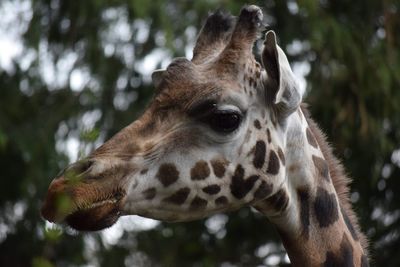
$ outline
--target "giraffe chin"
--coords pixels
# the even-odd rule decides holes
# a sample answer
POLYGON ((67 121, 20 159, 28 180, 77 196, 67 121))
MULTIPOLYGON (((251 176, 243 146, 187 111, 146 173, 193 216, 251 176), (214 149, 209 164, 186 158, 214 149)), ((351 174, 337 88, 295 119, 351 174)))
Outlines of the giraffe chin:
POLYGON ((69 226, 76 230, 81 231, 96 231, 104 229, 109 227, 116 223, 121 215, 121 201, 112 199, 99 202, 93 204, 88 208, 78 210, 68 215, 64 220, 69 226))

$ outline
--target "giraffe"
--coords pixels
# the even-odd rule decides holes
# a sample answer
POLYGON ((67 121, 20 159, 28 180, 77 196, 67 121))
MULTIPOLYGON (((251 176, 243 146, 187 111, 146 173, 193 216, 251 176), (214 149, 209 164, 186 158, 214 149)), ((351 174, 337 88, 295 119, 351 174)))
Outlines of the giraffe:
POLYGON ((219 11, 209 15, 194 47, 192 60, 177 58, 164 70, 155 71, 152 76, 156 90, 156 94, 142 116, 91 153, 88 157, 69 166, 51 182, 41 212, 44 218, 52 222, 65 222, 73 228, 82 231, 101 230, 114 224, 120 216, 133 214, 169 222, 179 222, 200 219, 216 213, 231 211, 247 206, 253 207, 265 216, 277 229, 293 266, 368 266, 367 242, 359 227, 348 197, 349 181, 340 162, 335 158, 325 138, 303 104, 301 91, 284 52, 277 44, 275 33, 271 31, 266 32, 260 63, 256 61, 252 51, 254 43, 261 35, 263 14, 259 7, 252 5, 242 8, 238 17, 219 11), (62 211, 56 204, 62 196, 70 198, 71 208, 62 211))

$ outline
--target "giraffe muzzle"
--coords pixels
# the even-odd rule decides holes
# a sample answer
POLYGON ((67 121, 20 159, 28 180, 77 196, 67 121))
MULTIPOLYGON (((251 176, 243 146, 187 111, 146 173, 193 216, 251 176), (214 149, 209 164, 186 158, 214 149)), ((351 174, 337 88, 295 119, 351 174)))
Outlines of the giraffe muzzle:
POLYGON ((41 215, 48 221, 56 223, 65 223, 76 230, 83 231, 97 231, 109 227, 115 223, 121 215, 122 208, 126 194, 124 190, 117 188, 107 192, 96 186, 91 183, 79 182, 74 183, 70 181, 63 176, 53 180, 49 187, 46 197, 41 210, 41 215), (99 195, 99 191, 105 192, 99 195))

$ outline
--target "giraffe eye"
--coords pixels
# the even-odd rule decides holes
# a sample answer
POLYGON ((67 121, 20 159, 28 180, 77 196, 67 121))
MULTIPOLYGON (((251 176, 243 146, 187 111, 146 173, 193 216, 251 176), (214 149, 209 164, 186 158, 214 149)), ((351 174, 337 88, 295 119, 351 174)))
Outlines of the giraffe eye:
POLYGON ((214 131, 222 133, 230 133, 236 130, 239 126, 242 119, 242 118, 241 114, 237 111, 231 110, 222 110, 214 109, 213 111, 208 114, 204 117, 203 117, 202 121, 209 125, 214 131))

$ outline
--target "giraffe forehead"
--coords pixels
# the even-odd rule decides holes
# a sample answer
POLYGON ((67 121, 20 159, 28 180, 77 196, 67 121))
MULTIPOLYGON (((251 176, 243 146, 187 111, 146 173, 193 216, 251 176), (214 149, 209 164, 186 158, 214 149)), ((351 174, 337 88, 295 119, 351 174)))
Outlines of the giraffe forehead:
POLYGON ((190 77, 181 77, 180 75, 176 77, 170 77, 164 81, 161 87, 152 104, 154 111, 159 111, 163 112, 171 110, 175 110, 184 111, 190 107, 192 103, 197 102, 203 99, 212 98, 218 98, 221 92, 222 87, 216 85, 216 82, 208 81, 204 79, 193 79, 190 77))
POLYGON ((150 111, 156 116, 161 113, 164 117, 169 112, 179 112, 183 114, 189 113, 198 107, 203 107, 204 109, 206 103, 222 105, 224 104, 233 105, 243 111, 247 109, 250 103, 249 99, 245 98, 241 90, 242 86, 236 80, 212 80, 206 82, 198 81, 200 82, 192 81, 187 83, 183 82, 175 81, 171 83, 156 96, 151 106, 150 111))
POLYGON ((214 95, 228 95, 231 93, 239 92, 244 86, 244 82, 239 73, 247 73, 246 76, 251 78, 255 81, 256 79, 260 78, 257 73, 252 71, 252 68, 261 65, 255 63, 251 59, 249 64, 234 66, 223 64, 217 61, 196 65, 186 59, 178 59, 174 60, 168 67, 156 95, 155 102, 164 107, 173 105, 183 108, 190 106, 190 104, 214 95))

